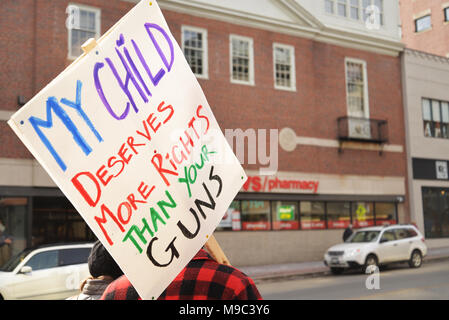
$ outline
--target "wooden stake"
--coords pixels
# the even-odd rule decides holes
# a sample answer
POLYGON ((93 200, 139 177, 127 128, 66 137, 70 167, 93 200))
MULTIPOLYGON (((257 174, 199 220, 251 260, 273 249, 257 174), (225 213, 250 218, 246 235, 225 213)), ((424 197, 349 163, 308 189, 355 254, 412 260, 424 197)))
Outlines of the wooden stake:
POLYGON ((208 241, 206 242, 205 246, 208 251, 211 255, 217 262, 222 264, 231 266, 231 264, 218 243, 214 236, 210 236, 208 241))

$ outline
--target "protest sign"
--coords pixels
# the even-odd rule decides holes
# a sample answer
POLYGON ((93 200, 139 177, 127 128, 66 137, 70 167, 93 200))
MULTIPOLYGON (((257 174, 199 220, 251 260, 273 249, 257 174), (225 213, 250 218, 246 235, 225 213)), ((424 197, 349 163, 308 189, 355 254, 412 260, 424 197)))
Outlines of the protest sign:
POLYGON ((200 86, 185 59, 182 51, 173 37, 156 1, 141 1, 98 41, 96 46, 73 63, 16 113, 11 118, 8 123, 66 196, 115 259, 143 299, 156 299, 210 237, 247 177, 244 171, 225 139, 200 86))

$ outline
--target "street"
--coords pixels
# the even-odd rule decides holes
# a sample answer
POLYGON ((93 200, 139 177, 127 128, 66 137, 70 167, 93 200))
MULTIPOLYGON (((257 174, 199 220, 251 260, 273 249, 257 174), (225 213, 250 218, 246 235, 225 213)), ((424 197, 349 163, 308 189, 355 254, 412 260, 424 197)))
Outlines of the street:
POLYGON ((265 300, 324 300, 347 299, 390 300, 417 299, 426 300, 449 299, 449 260, 427 263, 418 269, 410 269, 407 264, 400 264, 388 267, 380 272, 378 280, 378 286, 372 286, 373 282, 368 281, 368 286, 374 289, 367 289, 366 283, 369 276, 351 271, 338 276, 330 275, 316 278, 285 280, 273 282, 263 282, 258 284, 259 291, 265 300))

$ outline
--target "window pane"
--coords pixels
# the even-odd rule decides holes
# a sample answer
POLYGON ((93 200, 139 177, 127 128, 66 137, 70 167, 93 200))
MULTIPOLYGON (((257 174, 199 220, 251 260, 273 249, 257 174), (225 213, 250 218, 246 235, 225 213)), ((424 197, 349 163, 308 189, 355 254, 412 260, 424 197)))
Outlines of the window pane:
POLYGON ((449 123, 449 103, 447 102, 441 102, 441 104, 442 122, 447 123, 449 123))
POLYGON ((240 201, 232 201, 231 205, 230 206, 226 212, 224 216, 220 222, 217 228, 217 230, 232 230, 237 231, 241 230, 241 216, 240 201))
POLYGON ((418 32, 431 28, 431 17, 430 15, 428 16, 422 17, 418 19, 415 20, 416 33, 417 32, 418 32))
POLYGON ((307 201, 300 201, 300 213, 301 229, 326 229, 325 218, 325 202, 307 201))
POLYGON ((356 202, 352 203, 352 219, 354 227, 355 228, 361 228, 371 226, 375 225, 374 224, 374 216, 373 203, 363 202, 356 202))
POLYGON ((337 6, 338 14, 341 16, 346 17, 346 4, 337 3, 339 4, 337 6))
POLYGON ((395 235, 397 240, 405 239, 409 237, 409 234, 407 230, 408 229, 402 228, 398 229, 394 229, 395 235))
POLYGON ((386 203, 376 202, 375 205, 375 209, 376 225, 395 224, 396 224, 396 205, 393 203, 386 203))
POLYGON ((361 63, 349 62, 348 60, 347 65, 347 75, 346 73, 347 80, 348 108, 351 116, 360 117, 364 115, 365 106, 364 104, 365 98, 364 93, 365 89, 364 78, 363 72, 364 74, 363 66, 361 63))
POLYGON ((350 202, 327 202, 327 210, 328 228, 332 229, 347 228, 349 225, 351 220, 350 213, 350 202))
POLYGON ((249 58, 250 54, 249 49, 249 41, 237 39, 232 39, 232 51, 233 55, 232 60, 232 79, 237 80, 248 82, 250 81, 249 70, 250 61, 249 58))
POLYGON ((325 0, 325 10, 328 14, 329 13, 333 14, 334 12, 334 1, 330 0, 325 0))
POLYGON ((10 258, 25 249, 26 243, 27 210, 28 202, 28 198, 20 198, 6 197, 4 198, 0 197, 0 266, 7 262, 10 258))
POLYGON ((449 21, 449 7, 444 9, 445 21, 449 21))
POLYGON ((431 111, 430 100, 426 99, 422 99, 423 118, 423 120, 425 120, 431 121, 432 120, 431 115, 431 111))
POLYGON ((78 248, 76 249, 68 249, 60 250, 59 253, 59 266, 65 266, 79 264, 87 263, 88 258, 91 250, 90 248, 78 248))
POLYGON ((271 230, 270 221, 270 201, 248 201, 244 200, 246 201, 241 201, 242 209, 242 230, 271 230))
POLYGON ((274 201, 272 202, 273 224, 273 230, 291 230, 295 229, 295 230, 299 228, 297 202, 274 201))
POLYGON ((33 256, 26 264, 26 266, 30 266, 31 267, 33 271, 41 270, 42 269, 53 268, 58 266, 58 251, 56 250, 51 250, 53 251, 48 251, 39 253, 33 256))
POLYGON ((433 100, 432 101, 432 120, 438 122, 442 121, 441 120, 440 113, 440 105, 439 101, 433 100))
POLYGON ((186 59, 190 66, 193 73, 197 75, 203 75, 204 67, 203 69, 204 61, 205 49, 203 46, 203 39, 204 37, 202 33, 191 30, 184 30, 183 36, 184 52, 186 59))

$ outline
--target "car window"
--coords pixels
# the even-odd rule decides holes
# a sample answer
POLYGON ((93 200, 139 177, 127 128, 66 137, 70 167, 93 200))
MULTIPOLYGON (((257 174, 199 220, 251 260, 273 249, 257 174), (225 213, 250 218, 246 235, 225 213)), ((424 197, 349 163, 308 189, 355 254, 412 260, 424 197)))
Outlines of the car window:
POLYGON ((411 228, 407 228, 409 229, 406 229, 408 233, 408 237, 414 237, 418 236, 417 232, 413 229, 411 228))
POLYGON ((404 239, 409 237, 409 232, 408 234, 407 229, 402 228, 400 229, 396 229, 394 230, 396 237, 397 241, 398 240, 404 239))
POLYGON ((59 265, 62 266, 72 265, 79 264, 87 263, 88 257, 90 253, 91 249, 92 248, 75 248, 73 249, 64 249, 60 250, 59 257, 59 265))
POLYGON ((355 232, 352 237, 347 240, 347 242, 355 243, 366 242, 375 242, 380 232, 378 231, 357 231, 359 232, 355 232))
POLYGON ((50 250, 52 251, 47 251, 38 253, 32 257, 31 258, 26 264, 26 266, 30 266, 31 267, 33 271, 41 270, 42 269, 53 268, 58 266, 58 250, 50 250))
POLYGON ((388 241, 392 241, 396 240, 393 231, 385 231, 382 236, 381 241, 384 240, 388 241))

